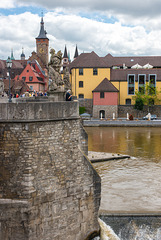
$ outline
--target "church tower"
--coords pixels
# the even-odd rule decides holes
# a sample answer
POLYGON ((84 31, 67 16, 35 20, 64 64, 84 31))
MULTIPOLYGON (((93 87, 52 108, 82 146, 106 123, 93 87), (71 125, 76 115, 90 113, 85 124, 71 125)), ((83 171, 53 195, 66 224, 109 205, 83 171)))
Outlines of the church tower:
POLYGON ((24 49, 22 47, 21 60, 25 60, 25 58, 24 49))
POLYGON ((75 59, 79 56, 77 46, 77 44, 75 50, 74 59, 75 59))
POLYGON ((40 24, 40 32, 37 38, 36 39, 36 52, 39 58, 40 58, 44 65, 44 67, 47 67, 48 66, 49 56, 49 40, 46 35, 47 33, 44 28, 44 25, 43 16, 42 16, 40 24))
POLYGON ((65 46, 63 58, 63 69, 65 69, 69 64, 69 60, 67 52, 67 50, 66 46, 65 46))

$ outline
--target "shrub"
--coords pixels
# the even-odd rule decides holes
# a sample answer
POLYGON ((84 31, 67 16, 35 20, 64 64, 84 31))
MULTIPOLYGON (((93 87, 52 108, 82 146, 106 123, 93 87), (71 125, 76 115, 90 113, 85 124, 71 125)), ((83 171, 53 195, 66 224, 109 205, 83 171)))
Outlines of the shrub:
POLYGON ((79 107, 79 114, 81 114, 85 113, 86 110, 85 107, 79 107))

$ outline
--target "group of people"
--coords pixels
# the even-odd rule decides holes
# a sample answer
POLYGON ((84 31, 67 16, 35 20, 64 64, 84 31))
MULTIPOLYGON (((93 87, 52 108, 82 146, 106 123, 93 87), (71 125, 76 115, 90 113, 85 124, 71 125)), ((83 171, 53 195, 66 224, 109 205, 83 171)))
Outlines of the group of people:
POLYGON ((23 97, 27 97, 42 96, 47 96, 47 95, 46 91, 45 93, 36 91, 34 90, 35 91, 31 92, 28 91, 20 95, 17 93, 16 95, 16 93, 12 96, 10 97, 16 98, 23 97))
MULTIPOLYGON (((12 97, 12 93, 11 95, 11 99, 13 96, 13 98, 26 97, 43 96, 47 96, 47 95, 46 91, 45 93, 41 92, 38 92, 34 90, 32 93, 28 92, 28 91, 25 93, 21 95, 20 96, 17 92, 17 94, 15 93, 12 97)), ((68 90, 66 93, 66 101, 72 101, 72 97, 71 90, 68 90)))

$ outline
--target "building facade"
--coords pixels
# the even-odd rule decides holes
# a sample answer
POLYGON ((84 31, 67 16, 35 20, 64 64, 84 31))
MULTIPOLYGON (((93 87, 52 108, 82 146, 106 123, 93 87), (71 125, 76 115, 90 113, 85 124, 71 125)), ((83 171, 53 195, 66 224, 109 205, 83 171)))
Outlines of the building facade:
POLYGON ((113 117, 117 117, 118 113, 118 89, 106 78, 92 91, 93 93, 93 117, 95 118, 99 118, 103 119, 106 118, 110 118, 113 114, 113 117))
POLYGON ((28 63, 28 64, 23 71, 19 76, 16 76, 15 80, 23 80, 29 86, 30 90, 30 91, 45 92, 46 90, 47 80, 47 76, 46 76, 44 71, 41 68, 39 64, 36 60, 33 61, 28 63))
MULTIPOLYGON (((132 57, 113 57, 110 53, 104 57, 100 57, 94 52, 90 53, 82 53, 69 65, 70 69, 70 76, 72 88, 73 95, 77 96, 78 99, 93 99, 92 91, 106 78, 117 88, 118 92, 118 105, 133 105, 135 101, 134 99, 135 93, 148 83, 151 83, 159 92, 161 89, 161 56, 132 57)), ((161 94, 159 94, 159 98, 161 99, 161 94)), ((161 104, 157 102, 153 104, 161 104)))

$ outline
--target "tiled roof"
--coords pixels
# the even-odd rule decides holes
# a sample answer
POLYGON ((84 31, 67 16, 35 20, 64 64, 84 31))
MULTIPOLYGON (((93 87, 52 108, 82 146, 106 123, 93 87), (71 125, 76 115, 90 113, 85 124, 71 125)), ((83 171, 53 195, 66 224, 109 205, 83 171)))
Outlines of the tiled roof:
POLYGON ((0 60, 0 69, 5 69, 6 67, 6 61, 4 60, 0 60))
POLYGON ((135 74, 135 80, 138 80, 138 74, 146 74, 146 80, 148 80, 148 75, 151 74, 156 74, 157 76, 157 80, 160 80, 161 82, 161 69, 157 68, 153 69, 111 69, 110 74, 110 81, 126 81, 127 79, 128 74, 135 74))
POLYGON ((104 60, 109 67, 114 66, 123 66, 123 64, 128 67, 132 67, 134 65, 138 64, 142 66, 143 66, 149 63, 151 65, 154 67, 161 67, 161 56, 139 56, 123 57, 113 57, 113 56, 109 54, 104 57, 104 60))
POLYGON ((122 67, 123 67, 124 64, 125 66, 130 68, 135 65, 138 64, 142 66, 149 64, 153 66, 154 67, 161 67, 161 56, 139 56, 119 57, 114 57, 110 54, 108 54, 104 57, 100 57, 94 52, 90 52, 92 53, 83 53, 81 54, 69 65, 70 69, 74 68, 78 68, 82 67, 84 68, 103 67, 101 68, 107 67, 107 68, 115 66, 122 67))
POLYGON ((91 68, 98 67, 103 68, 107 67, 107 65, 104 61, 104 59, 99 57, 93 50, 91 53, 83 53, 78 56, 73 62, 69 64, 69 67, 70 69, 75 68, 91 68))
MULTIPOLYGON (((11 80, 10 85, 12 94, 13 92, 14 94, 16 90, 20 90, 21 92, 21 94, 27 91, 28 89, 29 91, 29 88, 27 84, 23 80, 19 80, 15 81, 16 80, 11 80)), ((9 87, 9 79, 5 79, 3 80, 4 84, 4 90, 7 91, 8 91, 9 87)))
POLYGON ((91 92, 103 92, 101 91, 106 92, 118 92, 118 89, 106 78, 91 92))

